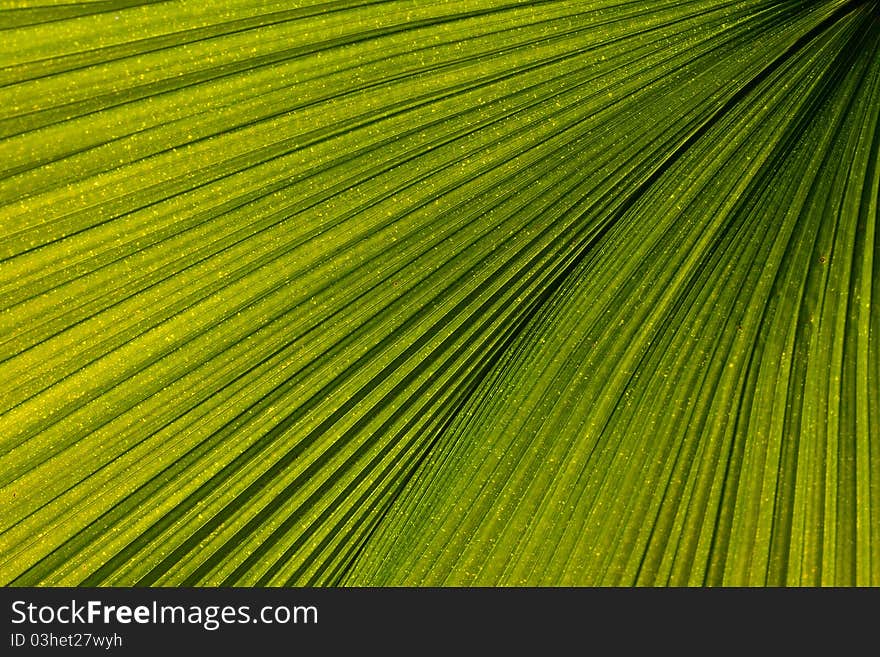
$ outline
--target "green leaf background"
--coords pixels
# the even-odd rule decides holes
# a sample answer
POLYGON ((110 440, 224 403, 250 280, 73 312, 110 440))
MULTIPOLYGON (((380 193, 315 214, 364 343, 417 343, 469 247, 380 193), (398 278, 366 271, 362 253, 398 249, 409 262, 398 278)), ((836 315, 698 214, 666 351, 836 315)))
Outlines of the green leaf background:
POLYGON ((7 585, 755 585, 880 585, 880 233, 880 2, 844 0, 605 0, 281 1, 3 0, 0 11, 0 583, 7 585))

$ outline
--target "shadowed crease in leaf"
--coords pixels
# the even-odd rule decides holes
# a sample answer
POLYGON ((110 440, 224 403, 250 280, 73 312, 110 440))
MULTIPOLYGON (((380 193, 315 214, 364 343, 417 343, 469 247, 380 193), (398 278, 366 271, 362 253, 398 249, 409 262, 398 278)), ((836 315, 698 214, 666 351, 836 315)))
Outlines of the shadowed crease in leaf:
POLYGON ((880 319, 877 215, 880 190, 880 5, 874 0, 651 1, 511 0, 254 2, 250 0, 55 3, 20 0, 0 10, 0 584, 62 585, 880 585, 880 319))

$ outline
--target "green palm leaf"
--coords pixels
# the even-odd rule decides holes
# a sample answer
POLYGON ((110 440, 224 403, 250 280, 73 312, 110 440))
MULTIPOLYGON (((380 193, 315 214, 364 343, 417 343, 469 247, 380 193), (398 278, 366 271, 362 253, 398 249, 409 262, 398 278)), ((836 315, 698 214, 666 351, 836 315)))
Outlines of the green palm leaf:
POLYGON ((0 583, 19 585, 561 585, 880 585, 880 268, 877 223, 880 182, 880 4, 847 0, 651 1, 404 0, 307 2, 98 0, 76 3, 17 0, 0 9, 0 583))

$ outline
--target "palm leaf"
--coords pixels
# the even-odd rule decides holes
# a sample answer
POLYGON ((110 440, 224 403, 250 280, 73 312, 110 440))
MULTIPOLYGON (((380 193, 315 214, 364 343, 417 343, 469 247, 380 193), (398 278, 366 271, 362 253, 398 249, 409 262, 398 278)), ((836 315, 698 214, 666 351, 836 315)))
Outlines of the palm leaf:
POLYGON ((0 41, 0 583, 36 585, 880 585, 880 272, 877 225, 880 160, 880 5, 872 0, 651 1, 414 0, 301 2, 100 0, 76 3, 18 0, 2 3, 0 41))

